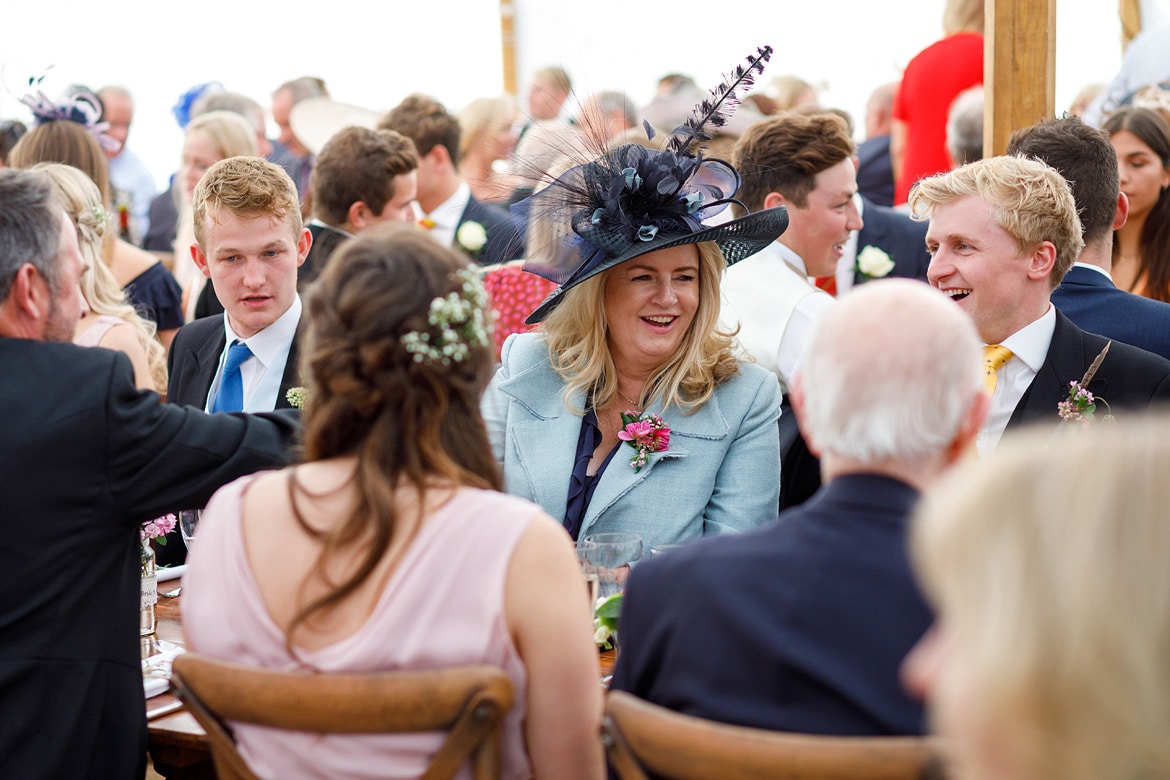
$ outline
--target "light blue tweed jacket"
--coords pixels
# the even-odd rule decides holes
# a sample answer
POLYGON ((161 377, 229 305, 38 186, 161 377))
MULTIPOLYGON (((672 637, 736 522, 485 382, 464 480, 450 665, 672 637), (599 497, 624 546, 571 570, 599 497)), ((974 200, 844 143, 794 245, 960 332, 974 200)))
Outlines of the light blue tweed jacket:
MULTIPOLYGON (((779 491, 779 446, 777 424, 782 396, 775 374, 753 364, 740 363, 740 374, 719 386, 710 400, 694 413, 686 416, 676 409, 660 414, 672 432, 668 451, 651 454, 648 464, 636 473, 628 464, 634 450, 623 444, 611 460, 598 483, 582 523, 580 536, 619 529, 639 532, 646 546, 675 543, 699 536, 750 529, 776 517, 779 491)), ((566 384, 550 365, 546 343, 541 334, 529 333, 510 336, 503 346, 501 364, 483 398, 482 407, 494 453, 503 466, 506 492, 533 500, 554 518, 563 520, 582 417, 568 410, 561 397, 566 384)))

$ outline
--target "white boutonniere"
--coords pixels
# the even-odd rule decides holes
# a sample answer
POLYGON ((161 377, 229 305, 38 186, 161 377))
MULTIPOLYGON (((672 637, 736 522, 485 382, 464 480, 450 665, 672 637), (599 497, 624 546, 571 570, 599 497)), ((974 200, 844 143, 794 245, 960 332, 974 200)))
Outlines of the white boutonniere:
POLYGON ((868 279, 884 278, 895 268, 895 263, 886 252, 877 247, 870 245, 861 250, 857 256, 855 270, 868 279))
POLYGON ((472 221, 463 223, 457 230, 455 238, 460 247, 473 257, 478 257, 487 243, 487 233, 482 224, 472 221))

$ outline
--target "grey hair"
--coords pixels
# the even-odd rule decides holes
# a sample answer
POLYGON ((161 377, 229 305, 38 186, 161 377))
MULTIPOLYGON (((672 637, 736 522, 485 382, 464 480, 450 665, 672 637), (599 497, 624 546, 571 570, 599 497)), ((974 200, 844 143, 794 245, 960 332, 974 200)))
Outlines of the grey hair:
POLYGON ((955 166, 979 160, 983 158, 983 124, 985 108, 985 95, 983 85, 977 85, 961 92, 954 100, 949 109, 946 130, 947 149, 955 166))
POLYGON ((890 459, 906 464, 924 463, 937 456, 953 441, 983 385, 980 341, 971 319, 942 294, 919 281, 894 279, 871 282, 841 298, 817 323, 798 372, 804 397, 806 434, 822 451, 868 464, 890 459))
POLYGON ((626 93, 619 91, 608 90, 595 93, 592 97, 593 104, 598 112, 603 115, 619 110, 624 115, 626 127, 631 127, 637 124, 639 113, 636 104, 626 93))
POLYGON ((245 118, 253 127, 257 133, 263 133, 265 129, 265 110, 255 99, 241 93, 226 91, 219 92, 207 92, 200 96, 192 106, 190 113, 192 119, 202 114, 214 111, 227 111, 235 113, 245 118))
POLYGON ((0 169, 0 303, 7 301, 18 270, 25 264, 31 264, 48 282, 51 293, 55 293, 60 279, 60 270, 57 263, 64 210, 58 202, 52 183, 42 174, 19 169, 0 169))

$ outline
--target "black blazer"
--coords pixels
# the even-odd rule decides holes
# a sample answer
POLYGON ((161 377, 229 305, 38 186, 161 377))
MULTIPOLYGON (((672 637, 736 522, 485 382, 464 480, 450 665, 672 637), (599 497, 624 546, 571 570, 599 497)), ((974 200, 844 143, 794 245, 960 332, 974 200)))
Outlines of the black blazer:
POLYGON ((1092 269, 1074 266, 1051 296, 1052 304, 1081 329, 1140 348, 1170 359, 1170 304, 1150 299, 1118 289, 1106 275, 1092 269))
POLYGON ((320 276, 324 269, 329 258, 333 253, 349 236, 343 232, 331 227, 310 223, 308 227, 312 236, 312 244, 306 260, 298 269, 298 279, 297 283, 298 291, 304 293, 310 283, 320 276))
MULTIPOLYGON (((863 204, 863 228, 859 231, 857 245, 858 254, 867 246, 874 246, 886 252, 896 264, 888 276, 916 279, 926 281, 930 258, 925 246, 925 237, 928 227, 927 221, 915 221, 907 214, 892 208, 876 204, 862 196, 863 204)), ((868 278, 856 272, 855 283, 864 283, 868 278)))
MULTIPOLYGON (((459 227, 466 222, 478 222, 483 226, 487 234, 487 242, 482 253, 476 260, 481 265, 492 265, 523 257, 525 252, 524 239, 518 232, 508 211, 500 206, 482 203, 470 196, 456 229, 456 235, 459 227)), ((453 246, 459 248, 457 239, 453 246)))
MULTIPOLYGON (((223 320, 217 316, 195 320, 183 326, 175 336, 168 358, 168 402, 196 407, 202 410, 206 407, 208 396, 226 341, 223 320)), ((302 309, 301 321, 292 342, 275 405, 276 410, 292 408, 285 395, 289 389, 304 384, 300 380, 298 347, 306 317, 302 309)))
POLYGON ((795 732, 850 735, 919 734, 925 729, 922 705, 903 690, 898 673, 902 659, 933 621, 932 613, 918 589, 906 552, 905 527, 918 493, 908 485, 881 476, 858 474, 838 477, 803 505, 780 515, 778 522, 745 533, 701 540, 640 563, 630 573, 620 628, 621 651, 611 686, 685 714, 728 723, 795 732))
MULTIPOLYGON (((1055 330, 1045 362, 1016 407, 1008 423, 1008 428, 1033 422, 1059 423, 1057 404, 1068 397, 1070 381, 1078 381, 1109 340, 1083 331, 1057 309, 1055 330)), ((1170 400, 1170 360, 1115 340, 1088 388, 1093 394, 1107 402, 1115 413, 1163 404, 1170 400)))
POLYGON ((859 191, 869 201, 886 206, 894 206, 895 184, 890 151, 891 136, 885 135, 864 140, 857 148, 857 183, 859 191))
POLYGON ((295 415, 285 412, 266 415, 210 415, 161 402, 156 393, 136 390, 129 359, 115 351, 0 337, 0 469, 8 489, 0 491, 0 761, 0 778, 142 778, 147 744, 138 638, 140 562, 139 524, 177 508, 202 506, 218 487, 242 475, 282 464, 297 428, 295 415))

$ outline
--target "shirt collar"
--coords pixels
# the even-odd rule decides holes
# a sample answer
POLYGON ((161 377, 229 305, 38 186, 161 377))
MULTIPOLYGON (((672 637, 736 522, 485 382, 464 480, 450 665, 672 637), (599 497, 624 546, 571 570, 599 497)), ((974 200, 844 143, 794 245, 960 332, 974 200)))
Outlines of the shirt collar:
POLYGON ((807 276, 807 270, 803 259, 789 247, 779 241, 775 241, 771 246, 783 260, 798 271, 802 276, 807 276))
POLYGON ((471 192, 469 186, 465 181, 460 181, 459 185, 451 196, 424 216, 434 222, 436 227, 453 231, 457 225, 469 201, 471 192))
POLYGON ((1050 303, 1044 315, 1000 342, 1029 367, 1034 373, 1038 373, 1047 356, 1054 332, 1056 319, 1055 309, 1050 303))
POLYGON ((288 309, 272 324, 246 339, 240 338, 231 327, 228 315, 224 313, 224 323, 227 345, 239 340, 247 345, 256 359, 267 368, 280 356, 282 352, 287 352, 287 345, 293 340, 301 315, 302 303, 298 294, 288 309))

